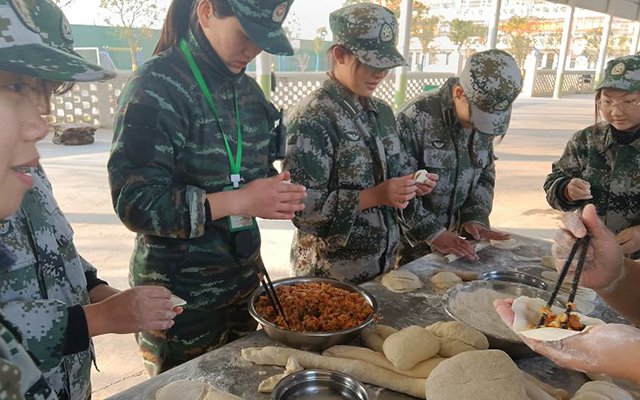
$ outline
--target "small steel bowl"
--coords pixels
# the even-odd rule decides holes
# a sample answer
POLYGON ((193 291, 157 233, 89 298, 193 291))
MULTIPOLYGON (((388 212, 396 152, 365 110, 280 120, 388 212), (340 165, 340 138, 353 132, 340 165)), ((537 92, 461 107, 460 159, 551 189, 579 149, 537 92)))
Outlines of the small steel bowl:
MULTIPOLYGON (((536 298, 548 299, 552 293, 534 287, 518 283, 499 281, 492 281, 478 280, 459 285, 448 290, 444 295, 443 302, 445 310, 452 318, 469 326, 483 333, 488 339, 490 348, 503 350, 513 358, 531 357, 537 354, 522 342, 516 333, 504 324, 493 306, 493 300, 499 298, 516 298, 520 296, 525 296, 536 298), (486 294, 480 294, 484 290, 495 292, 495 297, 491 297, 486 294)), ((555 301, 558 306, 563 307, 560 301, 555 301)))
POLYGON ((514 271, 489 271, 483 273, 479 275, 479 280, 498 281, 502 281, 515 283, 522 284, 534 287, 543 290, 548 290, 547 284, 542 280, 531 275, 522 272, 514 271))
POLYGON ((290 375, 286 377, 275 386, 273 394, 275 400, 310 400, 314 399, 321 400, 368 400, 369 398, 363 385, 358 381, 352 377, 343 373, 334 371, 314 370, 303 370, 290 375))
POLYGON ((358 293, 371 305, 373 312, 367 319, 357 326, 346 330, 327 332, 298 332, 284 329, 266 320, 260 316, 255 308, 255 304, 260 296, 266 293, 262 287, 258 287, 252 294, 248 303, 248 309, 253 318, 261 324, 266 334, 276 341, 287 346, 299 349, 311 351, 321 351, 336 344, 344 344, 349 342, 359 335, 360 331, 374 320, 378 312, 378 305, 374 297, 362 288, 351 284, 328 278, 312 277, 295 277, 278 280, 273 282, 274 289, 281 285, 292 285, 301 283, 320 282, 328 283, 338 288, 358 293))

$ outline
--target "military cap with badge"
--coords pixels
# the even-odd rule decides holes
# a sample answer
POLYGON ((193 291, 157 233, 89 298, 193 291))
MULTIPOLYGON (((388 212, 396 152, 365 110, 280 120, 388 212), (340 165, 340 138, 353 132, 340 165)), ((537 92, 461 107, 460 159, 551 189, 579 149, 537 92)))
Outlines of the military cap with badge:
POLYGON ((481 133, 500 136, 506 133, 510 121, 512 105, 522 88, 522 76, 519 68, 513 57, 505 51, 494 49, 474 53, 467 62, 460 76, 460 84, 464 91, 470 106, 471 121, 476 129, 481 133))
POLYGON ((279 55, 293 55, 293 49, 282 27, 282 25, 290 9, 293 0, 284 1, 280 0, 228 0, 228 2, 248 37, 261 49, 269 53, 279 55))
POLYGON ((634 92, 640 92, 640 55, 630 55, 613 59, 608 62, 603 80, 597 85, 596 90, 608 88, 634 92))
POLYGON ((58 6, 48 0, 0 0, 0 69, 20 74, 35 76, 42 79, 54 81, 76 82, 105 80, 115 77, 114 72, 88 62, 72 50, 73 40, 69 23, 58 6))

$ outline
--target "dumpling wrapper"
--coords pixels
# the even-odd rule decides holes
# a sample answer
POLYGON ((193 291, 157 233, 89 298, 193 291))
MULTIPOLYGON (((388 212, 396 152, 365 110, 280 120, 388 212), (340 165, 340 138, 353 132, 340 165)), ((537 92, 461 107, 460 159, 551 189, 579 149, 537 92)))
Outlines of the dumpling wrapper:
POLYGON ((407 270, 392 270, 381 277, 381 284, 393 292, 400 292, 398 293, 410 292, 421 288, 423 284, 417 275, 407 270))
POLYGON ((422 184, 426 182, 427 180, 428 173, 426 170, 422 169, 415 172, 413 177, 416 182, 422 184))
POLYGON ((172 306, 175 307, 186 305, 187 303, 185 300, 177 296, 172 294, 171 297, 172 306))
MULTIPOLYGON (((512 329, 517 333, 528 338, 541 341, 560 341, 579 334, 585 333, 594 326, 606 324, 605 322, 599 319, 589 317, 576 312, 579 317, 582 324, 587 325, 583 331, 575 331, 564 329, 548 327, 540 328, 535 328, 539 321, 541 314, 541 309, 546 306, 546 301, 539 298, 532 298, 525 296, 521 296, 514 300, 512 309, 515 315, 512 329)), ((556 314, 566 311, 553 305, 552 310, 556 314)))

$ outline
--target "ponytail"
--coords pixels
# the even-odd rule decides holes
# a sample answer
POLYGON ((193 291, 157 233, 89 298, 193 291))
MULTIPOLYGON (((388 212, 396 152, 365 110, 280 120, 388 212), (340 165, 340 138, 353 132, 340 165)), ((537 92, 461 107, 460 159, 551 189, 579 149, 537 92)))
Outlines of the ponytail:
POLYGON ((177 46, 181 38, 185 37, 190 25, 191 17, 197 0, 173 0, 167 12, 159 40, 153 53, 155 55, 168 49, 174 46, 177 46))
MULTIPOLYGON (((168 10, 167 15, 161 33, 160 38, 153 53, 155 55, 179 44, 180 40, 185 37, 189 29, 191 22, 195 21, 196 15, 195 11, 198 4, 201 0, 173 0, 168 10)), ((221 19, 235 15, 227 0, 204 0, 210 2, 215 16, 221 19)))

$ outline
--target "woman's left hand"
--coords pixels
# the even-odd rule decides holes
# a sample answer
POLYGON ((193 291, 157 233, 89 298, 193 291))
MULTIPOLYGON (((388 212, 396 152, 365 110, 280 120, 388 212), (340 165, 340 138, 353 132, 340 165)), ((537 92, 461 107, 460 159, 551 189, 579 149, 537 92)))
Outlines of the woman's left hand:
POLYGON ((510 235, 507 233, 493 230, 480 223, 471 222, 464 225, 464 230, 472 236, 476 240, 506 240, 510 239, 510 235))
POLYGON ((616 240, 622 248, 624 254, 629 255, 634 253, 640 250, 640 226, 636 225, 625 229, 616 235, 616 240))
MULTIPOLYGON (((628 325, 618 324, 596 325, 585 333, 576 335, 560 341, 540 341, 520 336, 524 343, 536 352, 550 359, 561 367, 588 373, 602 374, 639 383, 640 375, 637 366, 637 360, 640 355, 640 329, 628 325)), ((494 301, 493 305, 505 324, 511 327, 515 316, 512 309, 513 299, 499 299, 494 301)))

